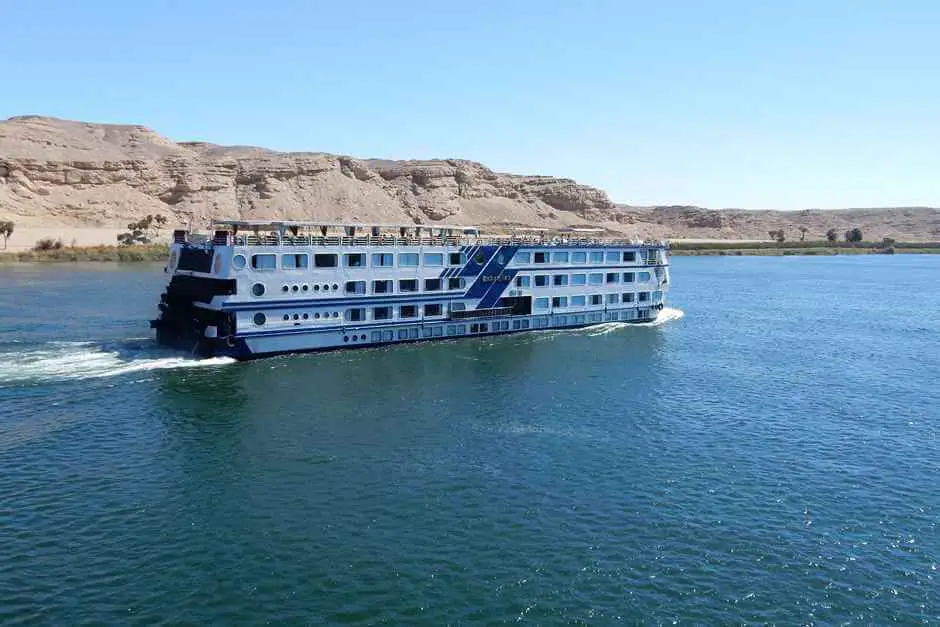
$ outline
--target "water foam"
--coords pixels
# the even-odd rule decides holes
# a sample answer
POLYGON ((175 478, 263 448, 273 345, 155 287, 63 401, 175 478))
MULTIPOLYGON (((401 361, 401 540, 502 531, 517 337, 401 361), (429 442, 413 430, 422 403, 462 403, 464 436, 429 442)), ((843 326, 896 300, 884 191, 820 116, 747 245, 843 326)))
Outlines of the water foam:
POLYGON ((181 356, 158 349, 152 342, 144 342, 137 339, 123 341, 114 345, 92 342, 48 342, 41 349, 19 352, 0 353, 0 384, 36 380, 76 380, 112 377, 126 374, 169 369, 219 366, 235 362, 233 358, 221 357, 202 359, 181 356))

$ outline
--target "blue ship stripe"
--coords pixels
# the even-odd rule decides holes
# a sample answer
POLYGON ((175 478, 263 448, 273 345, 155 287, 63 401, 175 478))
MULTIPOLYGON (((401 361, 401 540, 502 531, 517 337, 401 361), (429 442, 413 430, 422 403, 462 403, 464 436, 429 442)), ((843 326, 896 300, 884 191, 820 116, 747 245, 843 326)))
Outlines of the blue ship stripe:
POLYGON ((458 275, 464 277, 478 276, 493 258, 500 247, 491 245, 487 245, 477 247, 472 251, 472 255, 467 253, 468 257, 467 262, 458 275), (482 263, 477 262, 475 257, 482 255, 484 259, 482 263))
POLYGON ((517 247, 511 246, 500 246, 490 255, 490 260, 479 274, 476 280, 467 292, 467 298, 483 298, 494 287, 491 283, 503 283, 503 290, 505 287, 506 281, 489 281, 483 280, 489 277, 501 277, 503 271, 515 254, 517 247))
POLYGON ((491 287, 477 306, 478 309, 484 309, 493 307, 505 291, 506 287, 510 285, 518 272, 514 270, 502 271, 499 277, 505 277, 506 280, 501 279, 492 283, 491 287))

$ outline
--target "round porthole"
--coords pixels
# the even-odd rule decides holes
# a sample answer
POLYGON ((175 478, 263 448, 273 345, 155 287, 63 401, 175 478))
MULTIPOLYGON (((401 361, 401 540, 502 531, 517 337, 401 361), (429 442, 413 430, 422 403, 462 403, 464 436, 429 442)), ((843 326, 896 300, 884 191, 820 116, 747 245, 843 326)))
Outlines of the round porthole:
POLYGON ((329 291, 330 289, 330 288, 329 284, 324 284, 323 286, 323 290, 325 291, 329 291))
POLYGON ((266 321, 266 316, 262 313, 256 313, 253 318, 254 325, 260 326, 264 325, 266 321))
POLYGON ((285 284, 285 285, 282 286, 282 291, 284 292, 288 292, 289 290, 289 286, 285 284))
POLYGON ((309 314, 305 313, 302 316, 303 319, 306 320, 309 318, 309 314))
POLYGON ((332 316, 334 317, 332 318, 338 318, 339 314, 338 312, 333 312, 332 316))
POLYGON ((338 290, 339 285, 334 283, 332 286, 333 291, 338 290))
POLYGON ((319 285, 314 285, 314 291, 319 291, 320 287, 319 285))
POLYGON ((251 291, 254 296, 263 296, 265 293, 265 288, 264 284, 260 283, 256 283, 252 285, 251 291))
POLYGON ((349 336, 344 336, 343 340, 345 341, 343 342, 348 342, 349 340, 349 336))
POLYGON ((232 260, 232 265, 233 269, 237 270, 241 270, 245 268, 247 263, 246 257, 242 255, 235 255, 232 260))
POLYGON ((505 263, 505 259, 504 255, 500 254, 497 258, 497 263, 500 265, 504 265, 505 263))
POLYGON ((319 319, 320 317, 320 313, 315 313, 314 315, 315 319, 319 319))
POLYGON ((288 314, 284 314, 283 316, 283 320, 285 321, 288 321, 290 317, 288 314))
POLYGON ((293 318, 295 321, 298 320, 299 320, 299 314, 294 313, 293 318))
POLYGON ((306 292, 309 290, 309 286, 307 284, 303 284, 301 287, 302 291, 306 292))
POLYGON ((292 286, 291 290, 294 292, 298 292, 299 290, 299 286, 295 284, 295 285, 292 286))
POLYGON ((480 253, 479 253, 475 255, 474 260, 478 265, 482 265, 485 263, 486 259, 484 254, 480 253))

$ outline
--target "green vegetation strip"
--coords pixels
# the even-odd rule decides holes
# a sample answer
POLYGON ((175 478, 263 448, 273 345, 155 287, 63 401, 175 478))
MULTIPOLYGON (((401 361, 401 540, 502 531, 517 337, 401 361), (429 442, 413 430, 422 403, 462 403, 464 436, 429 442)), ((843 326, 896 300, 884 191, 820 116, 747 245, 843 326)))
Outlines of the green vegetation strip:
POLYGON ((5 262, 152 262, 163 261, 168 258, 169 250, 167 245, 161 244, 148 244, 146 245, 117 246, 65 247, 17 252, 0 253, 0 263, 5 262))

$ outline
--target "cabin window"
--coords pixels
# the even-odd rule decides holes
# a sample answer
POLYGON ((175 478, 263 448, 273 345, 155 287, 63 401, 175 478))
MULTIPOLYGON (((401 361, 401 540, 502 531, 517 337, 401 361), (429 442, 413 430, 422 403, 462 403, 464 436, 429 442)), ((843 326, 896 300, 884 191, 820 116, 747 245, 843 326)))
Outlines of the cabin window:
POLYGON ((606 283, 611 284, 619 283, 620 277, 620 273, 606 273, 606 283))
POLYGON ((646 282, 651 280, 651 273, 649 272, 639 272, 639 281, 642 282, 646 282))
POLYGON ((553 276, 553 286, 568 286, 568 274, 557 274, 553 276))
POLYGON ((632 272, 625 272, 627 273, 623 273, 623 282, 626 283, 633 283, 635 278, 635 274, 632 272))
POLYGON ((580 306, 584 306, 586 303, 586 296, 582 295, 571 296, 571 306, 573 307, 580 306))
POLYGON ((466 285, 466 280, 463 278, 456 277, 458 278, 448 278, 448 288, 451 290, 464 289, 466 285))
POLYGON ((442 288, 442 280, 438 278, 433 279, 425 279, 424 287, 425 291, 440 291, 442 288))
POLYGON ((419 264, 419 253, 400 253, 398 256, 398 263, 399 267, 417 267, 419 264))
POLYGON ((623 293, 622 296, 622 302, 625 303, 630 303, 634 302, 634 293, 630 292, 628 293, 623 293))
POLYGON ((377 307, 373 308, 373 320, 386 320, 391 319, 392 315, 392 308, 387 306, 382 307, 377 307))
POLYGON ((448 325, 447 328, 447 334, 448 336, 452 336, 456 334, 456 326, 454 325, 448 325))
POLYGON ((565 296, 556 296, 552 298, 552 308, 566 308, 568 305, 568 298, 565 296))
POLYGON ((534 310, 548 310, 549 306, 549 300, 546 296, 542 298, 536 298, 534 301, 534 310))
POLYGON ((372 256, 372 263, 373 267, 392 267, 394 263, 394 258, 393 254, 389 253, 374 253, 372 256))
POLYGON ((315 267, 321 268, 328 267, 337 267, 337 254, 314 254, 314 261, 315 267))
POLYGON ((365 308, 350 308, 345 311, 345 320, 353 322, 364 321, 366 318, 366 312, 365 308))
POLYGON ((425 253, 423 262, 425 266, 432 267, 436 267, 443 266, 443 253, 425 253))
POLYGON ((552 253, 552 259, 553 263, 568 263, 569 259, 569 253, 565 251, 560 251, 552 253))
POLYGON ((402 305, 399 309, 399 314, 400 318, 413 318, 417 317, 417 306, 413 305, 402 305))
POLYGON ((587 258, 586 252, 582 251, 577 251, 572 253, 571 258, 571 262, 575 264, 582 264, 586 263, 586 256, 587 258))
POLYGON ((594 294, 590 296, 590 305, 599 305, 603 304, 603 294, 594 294))
POLYGON ((650 292, 639 292, 638 297, 639 302, 645 302, 649 301, 650 292))
POLYGON ((590 264, 599 264, 603 262, 604 256, 603 251, 591 251, 590 254, 590 264))
POLYGON ((357 294, 362 295, 366 294, 366 281, 347 281, 345 284, 345 294, 357 294))
POLYGON ((277 256, 272 253, 266 253, 262 254, 255 254, 251 256, 251 269, 263 271, 276 269, 277 265, 277 256))
POLYGON ((232 260, 233 269, 237 270, 241 270, 245 268, 247 264, 247 258, 243 255, 235 255, 232 260))
POLYGON ((449 265, 453 266, 462 265, 466 263, 466 254, 458 252, 448 254, 449 265))
POLYGON ((586 284, 586 275, 582 273, 583 274, 571 274, 571 281, 572 285, 578 286, 582 286, 586 284))
POLYGON ((514 261, 519 264, 527 264, 531 263, 531 253, 529 252, 517 251, 514 256, 514 261))
POLYGON ((548 262, 548 252, 534 252, 534 263, 539 264, 543 264, 548 262))
POLYGON ((466 307, 465 303, 461 302, 452 302, 450 305, 450 309, 452 312, 459 311, 465 311, 466 307))
POLYGON ((534 277, 535 283, 535 287, 546 287, 548 284, 548 275, 535 275, 534 277))
POLYGON ((419 287, 418 279, 405 279, 403 280, 399 280, 399 292, 417 292, 419 287))
POLYGON ((424 315, 429 317, 436 316, 441 316, 443 311, 442 305, 438 303, 428 304, 424 305, 424 315))
POLYGON ((309 258, 307 254, 284 254, 281 258, 281 267, 286 270, 307 269, 309 264, 309 258))
POLYGON ((622 262, 635 262, 636 258, 636 254, 635 251, 624 251, 622 257, 622 262))
POLYGON ((366 267, 366 255, 363 253, 349 253, 344 255, 345 263, 345 267, 366 267))
POLYGON ((606 263, 616 263, 620 262, 620 253, 616 251, 608 251, 606 254, 606 263))
POLYGON ((528 276, 516 276, 516 286, 519 287, 526 288, 530 287, 531 278, 528 276))
POLYGON ((266 317, 264 313, 256 313, 253 317, 253 321, 255 325, 260 326, 264 325, 266 321, 266 317))
POLYGON ((259 297, 265 295, 265 288, 264 284, 260 283, 253 283, 251 290, 252 294, 259 297))
POLYGON ((592 273, 588 275, 588 280, 590 285, 599 285, 603 284, 604 277, 603 273, 592 273))
POLYGON ((620 295, 616 293, 608 293, 606 296, 606 300, 607 304, 617 304, 620 300, 620 295))
POLYGON ((393 281, 389 280, 377 280, 373 282, 373 294, 379 294, 392 293, 393 289, 393 281))

